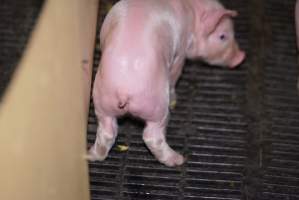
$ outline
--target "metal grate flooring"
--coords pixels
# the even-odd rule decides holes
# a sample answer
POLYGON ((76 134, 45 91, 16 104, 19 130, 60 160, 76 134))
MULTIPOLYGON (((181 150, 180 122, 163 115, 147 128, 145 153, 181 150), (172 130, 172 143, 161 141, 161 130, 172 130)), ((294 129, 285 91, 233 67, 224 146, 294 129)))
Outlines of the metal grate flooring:
MULTIPOLYGON (((89 163, 90 171, 91 196, 93 200, 120 199, 147 199, 202 200, 277 199, 299 199, 299 99, 296 87, 296 80, 299 73, 296 57, 295 35, 293 13, 295 0, 290 1, 268 0, 261 1, 257 0, 247 1, 222 0, 228 8, 239 10, 240 15, 235 20, 237 38, 243 48, 247 53, 247 60, 242 66, 235 70, 230 70, 212 67, 203 63, 187 61, 183 74, 177 88, 178 96, 178 103, 176 108, 171 114, 167 137, 169 143, 172 147, 186 156, 187 162, 179 168, 168 168, 157 162, 145 147, 141 138, 143 124, 133 119, 121 119, 119 135, 116 144, 126 144, 130 149, 126 152, 118 152, 114 146, 107 160, 100 162, 89 163)), ((95 137, 96 123, 92 104, 90 110, 88 134, 88 141, 90 146, 95 137)), ((101 11, 99 15, 100 26, 106 11, 114 1, 102 1, 101 11)), ((95 49, 95 69, 100 58, 100 51, 95 49)))
MULTIPOLYGON (((240 14, 235 20, 237 38, 247 55, 246 62, 236 70, 231 70, 212 67, 200 62, 187 61, 182 77, 177 87, 178 101, 176 109, 172 111, 167 136, 168 142, 172 147, 186 156, 187 162, 179 168, 169 168, 157 162, 144 145, 141 134, 144 124, 136 119, 124 118, 119 120, 120 128, 116 144, 125 144, 129 146, 129 151, 119 153, 114 146, 106 161, 89 163, 91 200, 136 200, 140 199, 165 200, 299 200, 299 99, 296 83, 299 72, 295 42, 295 33, 293 16, 295 0, 252 0, 248 1, 220 0, 229 8, 238 10, 240 14)), ((22 54, 43 2, 39 0, 19 1, 0 1, 0 96, 1 97, 22 54)), ((97 125, 91 101, 87 139, 89 147, 94 140, 97 125)), ((98 31, 108 8, 117 1, 101 0, 98 31)), ((94 60, 94 73, 100 59, 99 42, 97 38, 94 60)))
POLYGON ((264 140, 269 143, 270 148, 263 153, 265 162, 262 164, 264 175, 262 178, 262 184, 261 199, 284 200, 288 200, 299 199, 299 102, 298 93, 296 90, 297 75, 299 75, 296 54, 296 41, 294 35, 295 34, 293 14, 295 1, 273 1, 267 0, 265 6, 267 20, 272 30, 271 38, 272 42, 269 49, 265 54, 264 67, 265 65, 264 86, 264 111, 268 117, 267 120, 271 128, 269 134, 265 135, 264 140))

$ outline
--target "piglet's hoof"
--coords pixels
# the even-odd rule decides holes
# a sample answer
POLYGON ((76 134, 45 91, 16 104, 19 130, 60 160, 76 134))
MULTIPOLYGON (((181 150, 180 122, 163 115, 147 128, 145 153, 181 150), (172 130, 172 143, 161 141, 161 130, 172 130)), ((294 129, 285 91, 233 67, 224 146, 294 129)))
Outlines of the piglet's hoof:
POLYGON ((107 157, 108 153, 108 151, 106 147, 102 146, 97 147, 93 146, 92 146, 89 151, 86 157, 87 160, 92 161, 102 161, 107 157))
POLYGON ((179 166, 183 164, 185 160, 183 156, 178 153, 174 152, 169 156, 168 156, 166 160, 161 160, 161 164, 162 163, 169 167, 174 167, 179 166))

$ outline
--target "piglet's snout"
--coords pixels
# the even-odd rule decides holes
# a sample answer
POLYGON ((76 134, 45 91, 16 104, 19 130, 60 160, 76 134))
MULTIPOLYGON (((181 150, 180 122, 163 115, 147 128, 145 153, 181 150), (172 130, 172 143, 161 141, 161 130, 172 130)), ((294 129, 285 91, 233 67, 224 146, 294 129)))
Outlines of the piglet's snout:
POLYGON ((230 63, 229 68, 234 68, 241 64, 242 62, 245 58, 245 52, 241 51, 240 50, 232 60, 231 65, 230 63))
POLYGON ((231 69, 236 67, 242 63, 246 56, 245 52, 239 49, 240 48, 236 45, 234 49, 234 51, 232 51, 230 62, 229 61, 228 67, 231 68, 231 69))

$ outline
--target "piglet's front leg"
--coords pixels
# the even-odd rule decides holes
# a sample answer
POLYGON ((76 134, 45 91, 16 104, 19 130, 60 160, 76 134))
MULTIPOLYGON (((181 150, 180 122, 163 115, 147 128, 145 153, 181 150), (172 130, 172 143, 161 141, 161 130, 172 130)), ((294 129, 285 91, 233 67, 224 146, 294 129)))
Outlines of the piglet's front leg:
POLYGON ((170 74, 170 90, 169 95, 170 101, 169 105, 170 109, 174 109, 176 105, 177 101, 177 97, 175 87, 180 76, 182 72, 184 62, 184 58, 182 57, 177 57, 174 62, 173 66, 171 67, 170 74))

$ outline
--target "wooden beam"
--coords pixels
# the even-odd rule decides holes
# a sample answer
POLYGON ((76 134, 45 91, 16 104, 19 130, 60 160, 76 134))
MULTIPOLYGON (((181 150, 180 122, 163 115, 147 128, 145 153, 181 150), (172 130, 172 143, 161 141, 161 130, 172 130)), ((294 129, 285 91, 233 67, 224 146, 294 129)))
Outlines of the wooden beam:
POLYGON ((0 106, 0 199, 13 200, 27 199, 32 200, 88 200, 89 196, 87 163, 84 157, 86 150, 86 138, 87 118, 90 89, 91 69, 95 37, 98 6, 98 0, 49 0, 44 3, 43 9, 25 52, 7 92, 4 97, 0 106))

